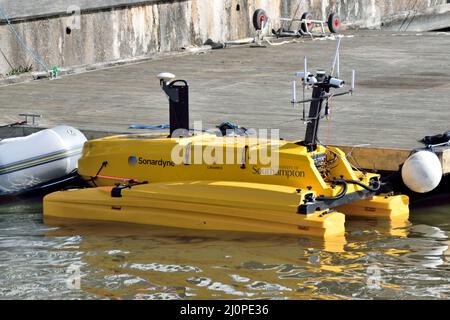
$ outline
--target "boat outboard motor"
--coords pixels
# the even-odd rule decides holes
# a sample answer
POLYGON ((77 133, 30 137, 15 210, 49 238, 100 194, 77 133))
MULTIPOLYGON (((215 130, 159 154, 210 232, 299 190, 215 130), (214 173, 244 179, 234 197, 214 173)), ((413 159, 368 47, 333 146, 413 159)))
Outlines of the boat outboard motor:
POLYGON ((180 129, 185 130, 185 134, 182 134, 187 136, 189 131, 189 87, 187 81, 183 80, 171 80, 175 78, 175 75, 168 73, 162 73, 157 76, 160 80, 161 88, 165 92, 169 99, 170 113, 170 136, 172 136, 175 131, 181 132, 180 129))

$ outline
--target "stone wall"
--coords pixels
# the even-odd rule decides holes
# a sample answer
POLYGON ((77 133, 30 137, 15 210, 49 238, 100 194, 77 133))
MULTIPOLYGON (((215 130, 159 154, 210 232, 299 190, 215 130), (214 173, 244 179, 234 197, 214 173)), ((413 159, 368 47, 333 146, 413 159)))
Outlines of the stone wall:
MULTIPOLYGON (((0 5, 11 19, 12 25, 23 40, 25 45, 48 66, 64 66, 83 65, 137 57, 148 56, 156 52, 174 51, 186 46, 201 45, 209 38, 215 41, 222 41, 238 39, 250 36, 254 33, 251 20, 255 8, 264 8, 277 26, 276 18, 282 16, 292 16, 296 11, 300 16, 303 11, 311 11, 317 19, 325 17, 331 12, 338 12, 349 27, 370 28, 379 28, 383 18, 407 10, 419 10, 446 2, 445 0, 259 0, 152 0, 148 1, 120 0, 0 0, 0 5), (80 16, 76 10, 71 11, 74 5, 79 8, 80 16)), ((4 74, 15 68, 32 64, 35 70, 44 69, 32 59, 30 54, 20 43, 3 16, 0 16, 0 74, 4 74)))

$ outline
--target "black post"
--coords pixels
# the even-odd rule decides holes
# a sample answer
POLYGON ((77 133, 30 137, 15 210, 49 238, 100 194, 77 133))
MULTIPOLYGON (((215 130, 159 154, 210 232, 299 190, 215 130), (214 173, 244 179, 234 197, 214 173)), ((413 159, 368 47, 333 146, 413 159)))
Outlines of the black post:
POLYGON ((319 86, 314 86, 312 95, 312 99, 310 106, 308 118, 309 121, 307 125, 306 133, 305 137, 304 144, 308 149, 309 152, 316 150, 317 146, 317 135, 319 127, 320 117, 323 101, 322 97, 325 90, 323 86, 317 85, 319 86))
POLYGON ((168 84, 162 81, 162 87, 165 92, 169 97, 170 117, 170 135, 172 136, 173 132, 178 129, 183 129, 189 131, 189 88, 188 83, 184 80, 176 80, 168 84))

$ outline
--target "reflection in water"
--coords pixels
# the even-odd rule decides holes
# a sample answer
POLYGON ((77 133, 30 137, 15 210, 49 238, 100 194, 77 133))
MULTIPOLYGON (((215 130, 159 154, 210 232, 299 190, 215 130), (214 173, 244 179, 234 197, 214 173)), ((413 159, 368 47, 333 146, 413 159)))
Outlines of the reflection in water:
POLYGON ((288 236, 170 229, 158 227, 88 222, 80 223, 53 221, 51 226, 42 224, 40 200, 11 203, 0 207, 0 298, 63 298, 68 299, 89 298, 136 299, 256 299, 260 298, 283 299, 439 298, 450 299, 449 244, 448 207, 425 208, 412 212, 411 225, 378 221, 356 220, 347 221, 347 237, 334 239, 325 243, 319 239, 288 236))

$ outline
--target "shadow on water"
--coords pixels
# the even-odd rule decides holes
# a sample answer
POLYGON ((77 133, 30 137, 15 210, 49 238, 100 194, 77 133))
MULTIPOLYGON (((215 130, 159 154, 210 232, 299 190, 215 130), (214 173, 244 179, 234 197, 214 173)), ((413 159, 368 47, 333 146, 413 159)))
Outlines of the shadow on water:
POLYGON ((377 220, 348 220, 346 237, 324 242, 318 239, 289 236, 171 229, 160 227, 89 222, 51 221, 43 224, 41 197, 10 200, 0 206, 0 298, 76 299, 81 298, 144 299, 262 299, 372 299, 381 298, 402 299, 421 298, 450 299, 449 244, 448 236, 450 229, 448 222, 449 203, 424 207, 416 206, 411 213, 411 223, 397 225, 377 220))

